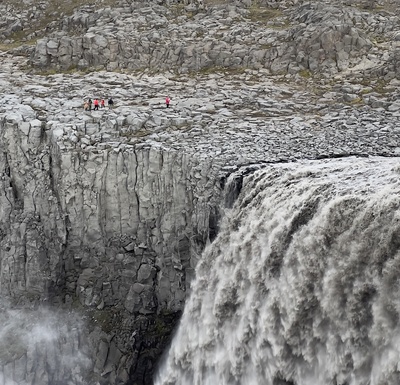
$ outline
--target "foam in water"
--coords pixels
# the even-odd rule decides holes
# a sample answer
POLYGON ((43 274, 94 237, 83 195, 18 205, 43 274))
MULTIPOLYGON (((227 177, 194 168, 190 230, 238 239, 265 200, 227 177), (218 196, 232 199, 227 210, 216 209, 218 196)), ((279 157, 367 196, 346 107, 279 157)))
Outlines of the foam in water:
POLYGON ((179 327, 168 355, 156 379, 156 384, 193 385, 379 385, 400 384, 400 330, 399 325, 400 303, 400 160, 380 158, 344 159, 273 165, 246 178, 240 195, 234 207, 226 215, 219 235, 205 253, 197 268, 196 278, 179 327))

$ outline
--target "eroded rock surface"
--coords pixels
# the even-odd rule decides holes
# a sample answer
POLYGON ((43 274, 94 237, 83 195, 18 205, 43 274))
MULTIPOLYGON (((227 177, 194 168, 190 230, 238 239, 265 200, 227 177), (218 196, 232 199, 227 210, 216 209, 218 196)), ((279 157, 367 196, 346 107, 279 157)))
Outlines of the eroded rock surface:
POLYGON ((356 5, 345 2, 299 2, 278 3, 264 2, 251 2, 246 6, 233 3, 219 6, 212 6, 201 3, 192 3, 186 6, 177 3, 159 5, 137 2, 110 8, 85 8, 64 19, 51 33, 38 41, 32 53, 31 62, 37 68, 57 67, 61 69, 97 67, 112 70, 124 68, 156 71, 172 69, 180 74, 216 67, 267 69, 273 74, 294 73, 307 70, 325 74, 332 74, 357 66, 368 68, 382 66, 387 60, 380 46, 386 43, 390 48, 398 39, 399 22, 394 5, 384 8, 361 3, 356 5), (77 37, 76 30, 81 31, 77 37))
MULTIPOLYGON (((9 300, 7 308, 30 309, 27 319, 43 309, 57 309, 55 345, 41 345, 42 359, 32 355, 32 350, 18 344, 0 357, 0 385, 13 381, 32 384, 40 373, 42 384, 68 380, 72 384, 150 384, 154 366, 181 312, 200 253, 218 230, 218 220, 240 190, 242 174, 272 162, 291 161, 302 158, 381 155, 394 156, 400 155, 398 52, 399 25, 395 10, 398 3, 354 4, 290 1, 252 4, 232 4, 222 7, 197 3, 183 4, 122 3, 112 7, 82 7, 50 23, 47 35, 30 46, 10 47, 0 56, 0 176, 0 296, 9 300), (73 365, 73 375, 53 377, 59 361, 51 359, 55 346, 62 344, 71 356, 84 355, 85 366, 73 365), (115 108, 83 111, 84 99, 114 98, 115 108), (163 104, 166 94, 172 98, 170 109, 163 104), (76 69, 98 69, 84 74, 76 69), (63 332, 76 328, 67 338, 63 332)), ((8 1, 3 23, 9 30, 15 17, 8 1)), ((44 12, 46 3, 19 12, 44 12)), ((17 37, 12 31, 3 33, 11 43, 17 37)))

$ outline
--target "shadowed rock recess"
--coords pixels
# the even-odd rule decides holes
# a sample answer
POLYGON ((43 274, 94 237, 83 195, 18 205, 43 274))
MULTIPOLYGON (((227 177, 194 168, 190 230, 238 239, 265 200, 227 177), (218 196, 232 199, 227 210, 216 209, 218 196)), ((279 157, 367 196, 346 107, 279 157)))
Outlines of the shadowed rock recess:
MULTIPOLYGON (((354 1, 249 0, 157 1, 78 0, 63 2, 57 0, 27 1, 3 0, 0 4, 0 344, 0 385, 93 385, 152 384, 155 368, 179 319, 197 263, 205 246, 215 238, 224 209, 231 206, 241 190, 243 177, 271 163, 336 157, 377 155, 394 156, 400 155, 399 96, 400 21, 398 0, 354 1), (106 109, 83 111, 83 101, 89 98, 106 99, 106 109), (171 96, 171 108, 164 107, 165 96, 171 96), (115 99, 113 109, 107 107, 108 97, 115 99)), ((281 262, 278 254, 274 266, 278 269, 281 262)))

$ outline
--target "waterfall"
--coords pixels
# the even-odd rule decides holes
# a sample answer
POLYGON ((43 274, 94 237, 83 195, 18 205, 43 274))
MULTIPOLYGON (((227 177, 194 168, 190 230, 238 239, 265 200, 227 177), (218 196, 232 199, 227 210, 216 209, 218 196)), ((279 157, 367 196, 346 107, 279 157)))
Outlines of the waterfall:
POLYGON ((400 159, 376 158, 352 158, 271 165, 244 178, 243 187, 233 208, 226 212, 218 236, 206 250, 197 267, 196 277, 178 329, 155 381, 157 385, 365 385, 400 384, 400 159))

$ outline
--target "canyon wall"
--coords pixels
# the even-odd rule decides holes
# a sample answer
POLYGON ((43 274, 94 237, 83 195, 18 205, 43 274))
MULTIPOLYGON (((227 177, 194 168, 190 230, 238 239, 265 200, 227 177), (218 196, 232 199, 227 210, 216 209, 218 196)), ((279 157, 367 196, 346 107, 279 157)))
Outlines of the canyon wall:
POLYGON ((39 69, 56 68, 60 70, 98 68, 111 70, 122 69, 159 71, 171 70, 181 73, 193 72, 217 67, 242 69, 247 68, 268 68, 273 74, 295 73, 307 70, 332 74, 352 66, 371 61, 375 67, 382 59, 379 50, 375 49, 371 39, 379 24, 380 33, 390 33, 396 28, 397 20, 389 14, 378 16, 353 7, 337 7, 319 3, 274 5, 251 2, 247 6, 231 3, 213 7, 194 2, 186 6, 182 4, 158 5, 136 2, 129 5, 125 3, 118 7, 99 9, 82 9, 53 26, 44 38, 38 40, 31 54, 31 64, 39 69))
MULTIPOLYGON (((103 330, 125 328, 118 338, 128 358, 136 348, 134 337, 124 340, 123 336, 138 331, 138 323, 147 323, 162 312, 173 318, 182 308, 194 267, 209 237, 210 227, 215 221, 215 210, 220 190, 211 161, 197 159, 183 152, 165 151, 162 147, 145 144, 119 146, 113 142, 84 149, 63 144, 62 138, 69 130, 37 119, 27 107, 20 106, 20 113, 9 113, 0 120, 1 166, 0 215, 1 243, 0 295, 16 306, 33 307, 47 304, 78 312, 97 311, 92 320, 104 322, 92 336, 95 341, 101 335, 106 342, 98 346, 96 371, 102 374, 105 364, 98 357, 111 348, 111 337, 103 330)), ((121 351, 113 364, 116 369, 123 355, 121 351)), ((119 377, 115 369, 113 375, 119 377)))

